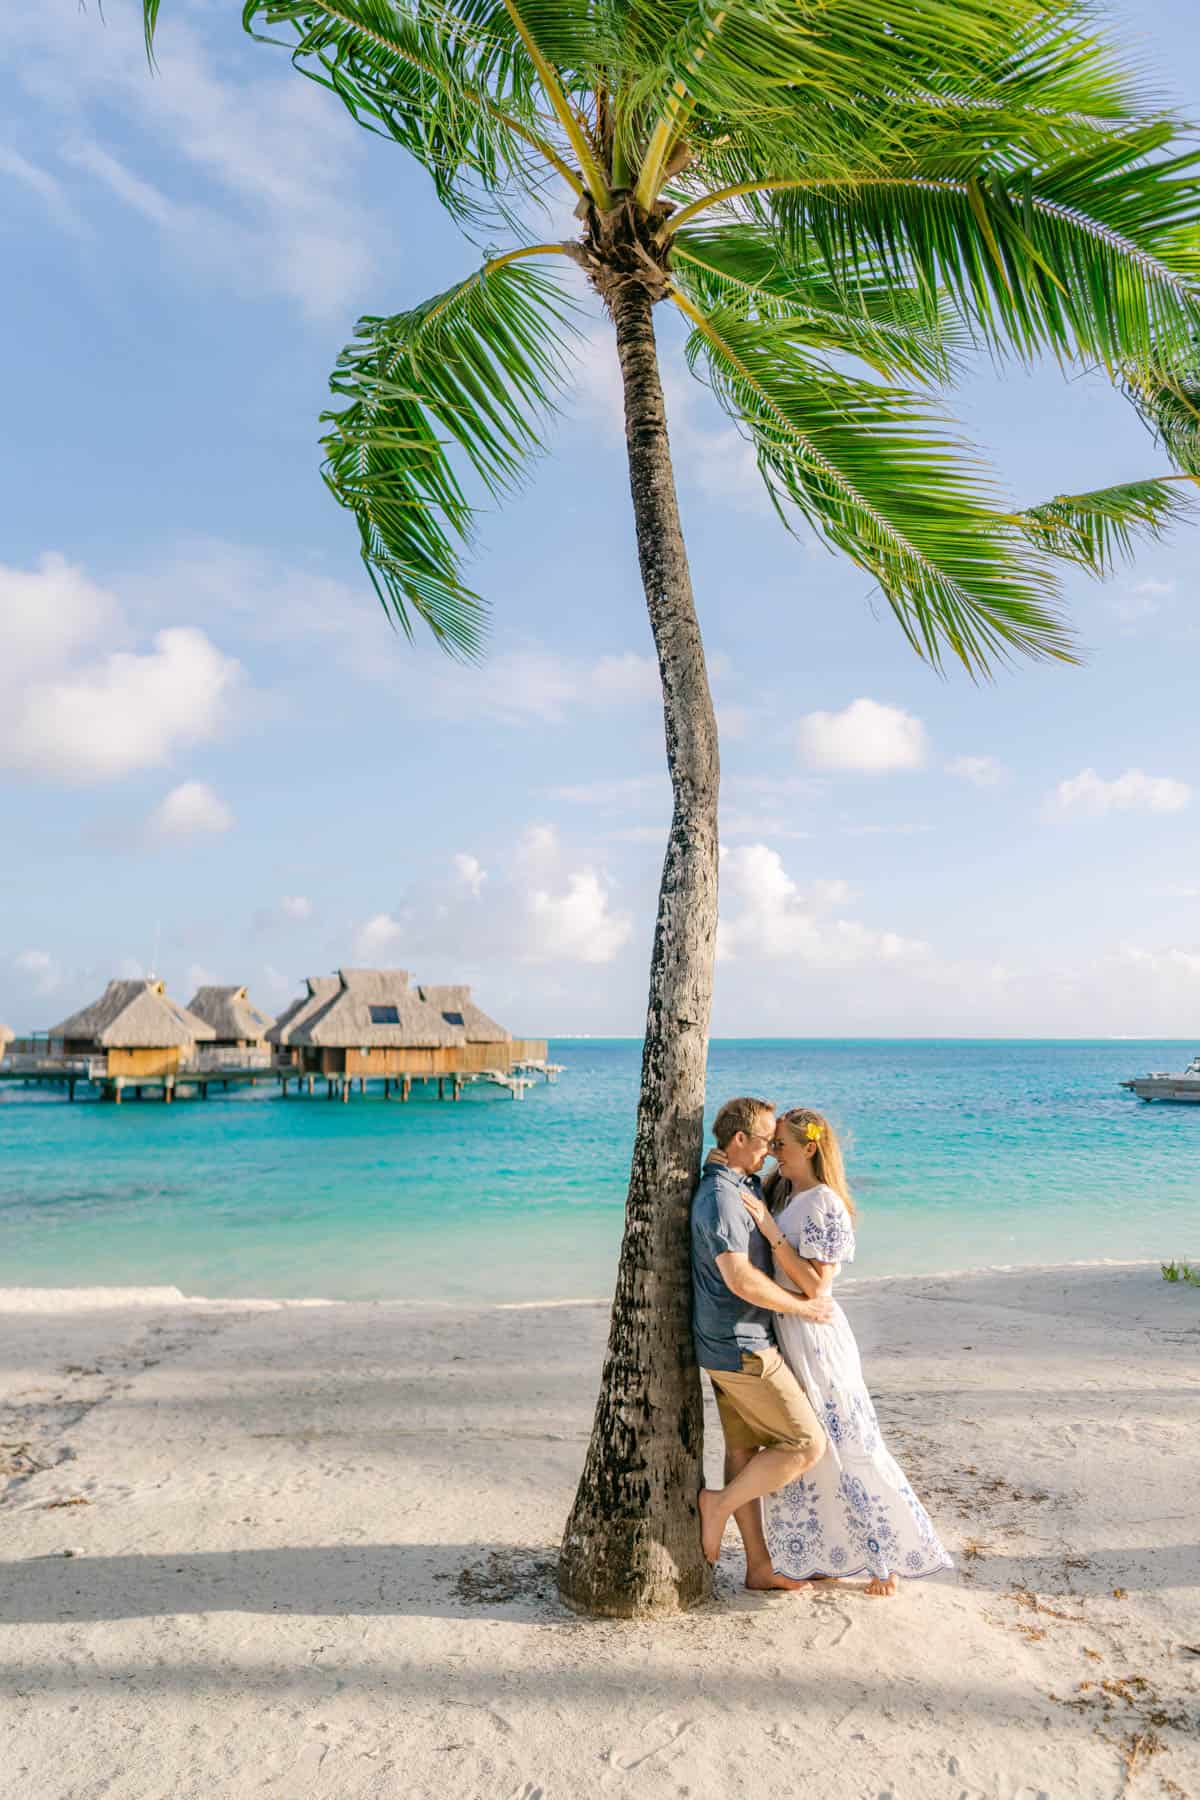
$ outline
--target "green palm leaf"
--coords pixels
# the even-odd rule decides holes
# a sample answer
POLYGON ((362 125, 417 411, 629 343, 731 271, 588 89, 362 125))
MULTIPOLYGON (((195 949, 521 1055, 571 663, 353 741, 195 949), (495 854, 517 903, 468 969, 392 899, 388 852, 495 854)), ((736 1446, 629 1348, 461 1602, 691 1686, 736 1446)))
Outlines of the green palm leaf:
POLYGON ((860 261, 847 278, 841 269, 831 268, 813 244, 803 253, 776 234, 751 223, 732 223, 715 228, 696 227, 680 232, 671 239, 671 266, 678 286, 704 311, 729 307, 746 319, 791 319, 796 340, 815 348, 853 355, 887 378, 903 376, 937 384, 949 378, 968 340, 957 317, 929 289, 916 285, 902 286, 883 271, 874 274, 860 261))
POLYGON ((325 477, 334 496, 357 517, 363 559, 384 606, 410 637, 413 614, 425 621, 445 648, 470 656, 480 647, 483 603, 460 577, 460 553, 472 538, 475 513, 460 484, 451 453, 457 451, 493 496, 516 484, 531 453, 537 451, 567 369, 571 304, 555 281, 518 263, 489 266, 408 313, 360 320, 356 339, 344 352, 331 379, 331 390, 348 404, 324 415, 325 477))
POLYGON ((246 30, 289 48, 296 69, 335 92, 359 124, 400 144, 430 172, 440 199, 455 216, 472 217, 478 213, 477 191, 497 202, 510 189, 522 191, 533 183, 538 162, 544 172, 546 158, 539 145, 560 153, 545 137, 530 94, 507 84, 494 91, 494 41, 486 35, 455 32, 443 8, 381 0, 248 0, 243 12, 246 30), (283 30, 285 39, 268 35, 283 30))
POLYGON ((1109 576, 1120 562, 1131 560, 1140 542, 1160 541, 1174 525, 1196 515, 1196 494, 1177 478, 1159 478, 1121 484, 1076 495, 1062 495, 1018 515, 1031 542, 1058 558, 1070 561, 1099 577, 1109 576))
POLYGON ((1124 360, 1157 367, 1192 339, 1200 322, 1200 240, 1194 224, 1200 205, 1200 161, 1193 152, 1165 157, 1168 129, 1156 124, 1016 182, 998 175, 957 179, 921 170, 901 170, 856 184, 790 188, 751 200, 751 206, 801 252, 811 241, 829 261, 848 268, 857 258, 902 280, 944 290, 972 328, 998 352, 1013 349, 1030 358, 1045 349, 1097 358, 1114 368, 1124 360))
POLYGON ((693 369, 705 366, 718 397, 751 436, 765 482, 782 517, 789 504, 875 578, 914 649, 939 668, 948 652, 977 674, 1014 652, 1073 661, 1070 634, 1054 609, 1054 584, 1044 559, 1032 552, 1016 521, 1000 512, 959 445, 944 435, 929 407, 907 392, 851 379, 811 358, 807 345, 797 342, 787 321, 747 322, 728 309, 706 316, 690 313, 695 327, 686 350, 693 369))
POLYGON ((1022 0, 1010 7, 974 0, 959 8, 948 0, 828 0, 736 0, 730 5, 631 8, 640 72, 633 89, 642 104, 662 113, 681 89, 687 96, 687 128, 706 178, 720 173, 716 186, 761 174, 768 158, 780 172, 852 175, 948 147, 1038 160, 1084 148, 1102 131, 1145 118, 1149 104, 1103 44, 1079 29, 1077 6, 1022 0), (646 58, 653 35, 646 12, 664 13, 657 67, 646 58))
POLYGON ((1160 444, 1178 468, 1193 476, 1200 477, 1200 361, 1195 344, 1173 364, 1159 370, 1125 369, 1123 386, 1137 410, 1160 444))

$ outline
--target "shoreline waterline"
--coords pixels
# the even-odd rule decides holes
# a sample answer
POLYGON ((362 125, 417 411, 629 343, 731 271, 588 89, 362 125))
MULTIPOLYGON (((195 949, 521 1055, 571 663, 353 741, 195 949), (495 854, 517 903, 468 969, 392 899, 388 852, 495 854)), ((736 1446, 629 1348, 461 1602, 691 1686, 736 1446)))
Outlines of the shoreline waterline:
MULTIPOLYGON (((524 1312, 609 1307, 612 1296, 591 1296, 488 1302, 447 1299, 432 1295, 417 1302, 401 1297, 380 1299, 258 1296, 230 1297, 187 1294, 171 1283, 159 1286, 49 1287, 0 1287, 0 1314, 74 1312, 171 1307, 194 1307, 225 1311, 269 1311, 299 1309, 366 1307, 378 1309, 423 1307, 442 1313, 524 1312)), ((846 1275, 838 1280, 838 1298, 853 1298, 856 1293, 918 1282, 959 1281, 1003 1275, 1052 1276, 1084 1272, 1133 1271, 1158 1267, 1156 1259, 1093 1258, 1049 1264, 987 1264, 972 1268, 934 1269, 912 1273, 857 1277, 846 1275)))

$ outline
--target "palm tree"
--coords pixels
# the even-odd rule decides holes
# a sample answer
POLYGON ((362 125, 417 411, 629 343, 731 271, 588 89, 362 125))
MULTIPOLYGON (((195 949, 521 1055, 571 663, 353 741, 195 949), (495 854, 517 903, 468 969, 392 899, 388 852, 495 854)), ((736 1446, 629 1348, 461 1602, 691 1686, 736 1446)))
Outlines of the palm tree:
MULTIPOLYGON (((1150 104, 1091 30, 1083 0, 246 0, 245 27, 289 48, 295 68, 329 88, 364 127, 411 152, 462 225, 511 240, 456 285, 408 311, 363 319, 331 378, 337 407, 323 416, 326 483, 357 521, 363 560, 384 606, 406 634, 421 620, 451 654, 477 653, 486 613, 461 572, 475 517, 460 472, 498 496, 519 480, 579 356, 572 290, 535 265, 567 259, 581 270, 611 316, 623 385, 631 493, 642 580, 662 677, 667 758, 674 797, 654 936, 639 1107, 611 1332, 587 1461, 562 1545, 560 1591, 579 1610, 630 1617, 687 1607, 709 1591, 693 1505, 701 1468, 702 1410, 690 1339, 686 1217, 699 1157, 717 903, 718 740, 675 491, 653 317, 663 304, 687 323, 686 359, 741 428, 784 525, 805 522, 859 565, 883 594, 917 655, 982 676, 1013 655, 1072 660, 1072 640, 1058 609, 1052 557, 1102 571, 1140 529, 1157 534, 1182 509, 1175 474, 1013 513, 938 413, 937 398, 966 350, 1104 366, 1163 428, 1189 435, 1197 389, 1188 362, 1200 319, 1198 185, 1172 119, 1150 104), (579 229, 564 241, 537 241, 525 223, 553 184, 570 196, 579 229)), ((161 0, 144 0, 149 46, 161 0)))

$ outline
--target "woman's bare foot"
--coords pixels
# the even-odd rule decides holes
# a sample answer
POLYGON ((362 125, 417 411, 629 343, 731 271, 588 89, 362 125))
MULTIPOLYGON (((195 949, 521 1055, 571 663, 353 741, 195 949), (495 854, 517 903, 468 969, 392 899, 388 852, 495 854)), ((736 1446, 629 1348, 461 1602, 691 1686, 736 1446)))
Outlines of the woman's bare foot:
POLYGON ((887 1578, 873 1578, 866 1584, 865 1591, 868 1595, 879 1597, 893 1597, 897 1594, 898 1584, 896 1575, 892 1575, 887 1578))
POLYGON ((702 1488, 698 1496, 698 1506, 700 1517, 702 1552, 709 1563, 715 1565, 719 1559, 725 1523, 718 1510, 720 1496, 713 1490, 702 1488))
POLYGON ((785 1591, 790 1592, 810 1589, 814 1584, 810 1581, 791 1578, 769 1567, 765 1569, 753 1571, 747 1569, 745 1580, 746 1589, 752 1591, 785 1591))

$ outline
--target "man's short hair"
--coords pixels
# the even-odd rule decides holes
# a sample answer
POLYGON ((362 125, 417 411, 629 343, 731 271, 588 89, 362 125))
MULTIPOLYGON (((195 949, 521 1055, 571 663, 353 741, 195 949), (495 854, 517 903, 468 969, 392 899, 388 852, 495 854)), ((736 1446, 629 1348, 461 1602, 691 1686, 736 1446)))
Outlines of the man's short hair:
POLYGON ((739 1131, 751 1135, 758 1120, 764 1113, 774 1116, 775 1108, 772 1102, 752 1097, 738 1097, 728 1101, 722 1106, 713 1122, 712 1130, 718 1147, 723 1149, 739 1131))

